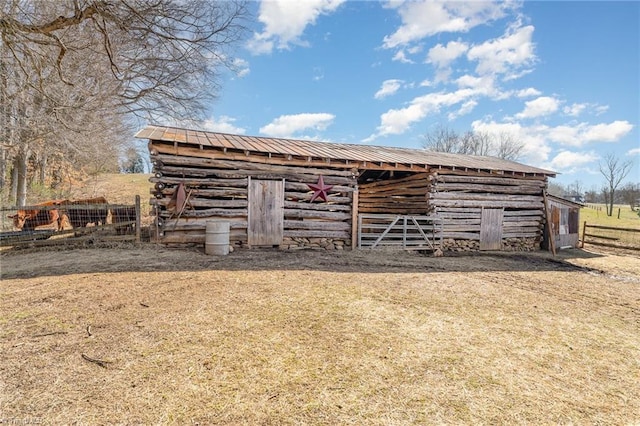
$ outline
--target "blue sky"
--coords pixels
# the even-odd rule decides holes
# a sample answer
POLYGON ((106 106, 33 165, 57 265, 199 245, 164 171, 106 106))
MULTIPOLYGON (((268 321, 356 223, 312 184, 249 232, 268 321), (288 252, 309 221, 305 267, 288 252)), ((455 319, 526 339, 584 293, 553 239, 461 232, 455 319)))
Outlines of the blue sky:
POLYGON ((257 20, 251 24, 252 36, 236 52, 237 71, 224 76, 218 99, 210 107, 210 115, 201 128, 231 133, 415 148, 423 147, 424 135, 441 125, 462 133, 471 130, 512 135, 526 144, 520 162, 561 172, 556 181, 566 185, 579 180, 587 190, 603 183, 597 164, 607 152, 636 162, 626 181, 640 182, 640 58, 640 2, 449 2, 399 1, 283 0, 251 3, 257 20))

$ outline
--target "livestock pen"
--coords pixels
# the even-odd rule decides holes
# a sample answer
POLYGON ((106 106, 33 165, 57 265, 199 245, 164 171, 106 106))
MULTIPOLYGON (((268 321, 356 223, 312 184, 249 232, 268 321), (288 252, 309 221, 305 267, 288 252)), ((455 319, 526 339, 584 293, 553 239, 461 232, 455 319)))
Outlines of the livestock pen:
POLYGON ((126 241, 141 242, 141 220, 140 197, 136 196, 133 204, 111 204, 103 197, 89 199, 69 200, 52 200, 28 206, 3 207, 0 211, 0 247, 46 246, 81 243, 89 241, 126 241))

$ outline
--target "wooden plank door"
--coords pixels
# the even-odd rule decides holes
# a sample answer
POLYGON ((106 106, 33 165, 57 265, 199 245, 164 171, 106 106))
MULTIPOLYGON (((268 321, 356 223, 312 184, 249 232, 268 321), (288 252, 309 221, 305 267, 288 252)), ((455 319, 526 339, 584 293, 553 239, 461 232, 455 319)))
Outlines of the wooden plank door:
POLYGON ((480 242, 480 250, 502 250, 503 213, 503 208, 497 209, 483 208, 481 215, 480 242))
POLYGON ((248 210, 248 246, 270 246, 282 244, 283 238, 284 204, 284 180, 259 180, 249 179, 248 210))

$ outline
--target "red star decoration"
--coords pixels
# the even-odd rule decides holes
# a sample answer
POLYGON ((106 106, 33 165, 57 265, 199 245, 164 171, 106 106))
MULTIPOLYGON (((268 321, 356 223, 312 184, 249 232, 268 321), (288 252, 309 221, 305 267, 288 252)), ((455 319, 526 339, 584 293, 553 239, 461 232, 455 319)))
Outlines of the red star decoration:
POLYGON ((322 174, 321 176, 320 174, 317 184, 308 184, 309 188, 315 192, 311 198, 310 202, 314 202, 315 198, 320 198, 326 202, 328 201, 328 196, 327 192, 334 186, 332 185, 325 185, 322 174))

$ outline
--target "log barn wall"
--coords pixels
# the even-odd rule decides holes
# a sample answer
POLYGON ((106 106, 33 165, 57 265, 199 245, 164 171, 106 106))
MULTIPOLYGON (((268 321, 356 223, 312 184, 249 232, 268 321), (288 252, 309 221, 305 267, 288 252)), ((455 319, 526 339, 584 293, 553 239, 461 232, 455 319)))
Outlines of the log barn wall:
POLYGON ((152 204, 156 207, 161 241, 168 244, 204 244, 206 221, 222 220, 230 222, 230 244, 237 248, 249 246, 249 186, 251 181, 284 181, 284 217, 281 225, 283 238, 276 244, 282 248, 293 249, 300 247, 322 247, 326 249, 340 249, 351 246, 351 232, 352 226, 351 203, 356 181, 355 171, 342 169, 280 165, 244 160, 213 158, 208 157, 226 154, 208 152, 206 158, 164 153, 174 148, 159 141, 152 141, 149 146, 154 167, 154 176, 149 180, 154 183, 152 204), (316 184, 321 174, 326 185, 332 185, 326 202, 309 203, 313 193, 307 184, 316 184), (170 208, 171 200, 179 184, 184 184, 188 197, 184 210, 170 208))
POLYGON ((546 187, 546 177, 507 176, 478 172, 469 172, 439 169, 430 175, 431 191, 428 195, 428 201, 431 209, 441 217, 443 225, 443 245, 445 250, 481 250, 482 209, 502 209, 501 230, 502 250, 510 250, 525 251, 539 249, 543 237, 544 221, 544 207, 543 192, 546 187))

